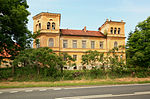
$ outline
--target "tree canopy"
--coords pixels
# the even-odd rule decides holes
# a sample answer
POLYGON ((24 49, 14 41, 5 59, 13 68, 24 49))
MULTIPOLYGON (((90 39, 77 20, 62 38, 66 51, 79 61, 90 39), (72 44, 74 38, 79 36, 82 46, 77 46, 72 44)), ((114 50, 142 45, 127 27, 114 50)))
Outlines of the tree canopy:
POLYGON ((130 34, 128 38, 127 47, 127 62, 130 63, 128 64, 133 66, 137 67, 135 66, 145 67, 149 67, 150 65, 150 17, 147 18, 147 19, 142 22, 141 22, 138 24, 133 32, 130 32, 130 34))
POLYGON ((19 51, 24 49, 28 47, 30 43, 30 34, 31 34, 29 30, 27 29, 27 25, 26 25, 28 21, 27 17, 30 13, 27 10, 28 6, 26 0, 0 0, 0 39, 0 51, 1 57, 0 55, 0 60, 7 57, 5 53, 9 54, 12 57, 10 58, 14 58, 15 54, 16 55, 18 54, 15 52, 19 52, 19 51))

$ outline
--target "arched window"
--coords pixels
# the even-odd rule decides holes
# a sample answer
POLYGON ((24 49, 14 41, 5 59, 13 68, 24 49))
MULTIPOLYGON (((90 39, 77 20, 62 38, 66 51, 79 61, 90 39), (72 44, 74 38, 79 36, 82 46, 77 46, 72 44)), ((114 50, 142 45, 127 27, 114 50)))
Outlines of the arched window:
POLYGON ((55 30, 55 23, 53 21, 52 26, 52 30, 55 30))
POLYGON ((53 38, 49 38, 49 47, 53 47, 54 45, 54 39, 53 38))
POLYGON ((41 23, 39 23, 39 30, 41 30, 41 23))
POLYGON ((115 48, 116 46, 117 48, 118 44, 115 40, 114 45, 115 48))
POLYGON ((38 25, 37 23, 35 30, 38 31, 38 25))
POLYGON ((47 29, 50 29, 50 22, 48 22, 47 25, 47 29))
POLYGON ((116 34, 117 28, 114 29, 114 34, 116 34))
POLYGON ((118 34, 120 34, 120 28, 118 28, 118 34))
POLYGON ((111 27, 111 31, 110 29, 111 34, 113 34, 113 27, 111 27))

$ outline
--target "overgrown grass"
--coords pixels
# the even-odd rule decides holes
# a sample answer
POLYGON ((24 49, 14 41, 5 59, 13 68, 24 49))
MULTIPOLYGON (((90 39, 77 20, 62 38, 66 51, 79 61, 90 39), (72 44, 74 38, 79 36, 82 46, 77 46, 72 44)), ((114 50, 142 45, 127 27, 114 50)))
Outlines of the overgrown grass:
POLYGON ((52 70, 48 68, 40 68, 40 71, 38 75, 37 70, 37 68, 25 67, 20 67, 22 68, 17 68, 15 69, 15 73, 13 76, 11 72, 13 70, 10 68, 0 68, 0 81, 13 81, 11 82, 17 81, 22 82, 26 81, 30 82, 35 81, 33 82, 46 81, 50 81, 52 82, 57 81, 74 80, 85 80, 102 79, 108 79, 106 78, 113 79, 117 78, 132 77, 139 77, 137 78, 149 77, 150 75, 150 70, 148 69, 142 68, 130 68, 112 71, 113 70, 105 70, 105 71, 101 69, 83 70, 64 70, 62 74, 60 71, 61 70, 52 70))

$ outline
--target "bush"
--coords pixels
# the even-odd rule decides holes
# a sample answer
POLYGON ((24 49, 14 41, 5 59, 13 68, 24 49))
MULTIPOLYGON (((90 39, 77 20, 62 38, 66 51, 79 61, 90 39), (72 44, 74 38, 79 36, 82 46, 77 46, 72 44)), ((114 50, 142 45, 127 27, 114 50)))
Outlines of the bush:
POLYGON ((62 74, 61 71, 50 68, 44 67, 45 68, 40 68, 40 72, 38 76, 37 73, 37 69, 36 67, 32 67, 26 66, 28 67, 17 67, 14 75, 12 75, 12 68, 1 68, 0 71, 0 80, 20 81, 51 81, 68 80, 73 80, 90 79, 102 79, 107 78, 107 77, 112 79, 116 78, 127 77, 137 77, 141 78, 142 77, 146 77, 150 76, 150 69, 144 68, 129 68, 121 69, 117 69, 113 71, 110 69, 108 69, 104 71, 101 69, 94 68, 90 70, 64 70, 64 71, 62 74), (10 78, 12 79, 9 79, 10 78))
POLYGON ((12 73, 11 68, 0 68, 0 80, 2 80, 6 79, 6 80, 11 77, 13 76, 12 73))

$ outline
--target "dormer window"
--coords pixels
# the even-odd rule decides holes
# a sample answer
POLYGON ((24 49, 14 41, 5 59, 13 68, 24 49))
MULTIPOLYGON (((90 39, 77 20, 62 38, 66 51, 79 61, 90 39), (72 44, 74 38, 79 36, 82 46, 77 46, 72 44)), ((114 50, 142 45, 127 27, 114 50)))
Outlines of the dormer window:
POLYGON ((114 34, 116 34, 117 28, 114 29, 114 34))
POLYGON ((53 21, 52 26, 52 30, 55 30, 55 23, 53 21))
POLYGON ((47 25, 47 29, 50 29, 50 22, 48 22, 47 25))
POLYGON ((120 28, 118 28, 118 34, 120 34, 120 28))
POLYGON ((41 23, 39 23, 39 30, 41 30, 41 23))
POLYGON ((111 27, 111 31, 110 29, 111 34, 113 34, 113 27, 111 27))

